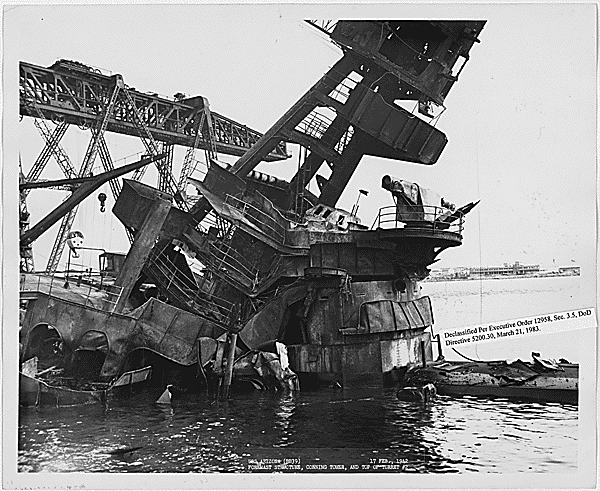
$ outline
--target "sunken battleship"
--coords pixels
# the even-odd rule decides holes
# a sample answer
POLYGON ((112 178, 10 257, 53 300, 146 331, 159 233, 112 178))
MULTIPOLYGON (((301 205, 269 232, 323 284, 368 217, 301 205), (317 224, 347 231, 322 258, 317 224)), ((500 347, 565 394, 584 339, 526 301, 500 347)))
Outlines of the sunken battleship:
POLYGON ((463 69, 486 21, 308 21, 340 47, 343 55, 263 136, 210 110, 206 98, 180 96, 174 102, 127 87, 120 75, 107 76, 76 62, 62 60, 48 68, 20 63, 20 111, 23 116, 33 117, 47 144, 29 175, 21 175, 21 363, 35 359, 39 366, 27 375, 30 403, 57 386, 52 380, 80 380, 109 387, 126 374, 145 373, 138 379, 185 390, 214 383, 228 388, 232 381, 260 387, 367 386, 398 383, 409 368, 433 362, 432 304, 419 285, 442 250, 461 245, 464 217, 476 203, 457 207, 435 192, 403 178, 381 176, 382 187, 390 192, 390 205, 381 208, 372 227, 360 223, 356 206, 350 213, 335 206, 364 155, 423 165, 436 164, 448 140, 435 126, 445 99, 463 69), (59 278, 55 268, 65 243, 77 254, 77 233, 69 233, 76 205, 108 181, 117 200, 112 211, 126 229, 132 243, 127 256, 103 252, 99 277, 59 278), (72 196, 31 228, 24 198, 31 188, 63 184, 68 181, 72 196), (103 135, 107 130, 141 137, 148 152, 137 163, 114 169, 103 135), (81 170, 76 172, 58 143, 70 123, 91 129, 92 137, 81 170), (33 273, 31 247, 36 239, 62 218, 61 230, 46 274, 33 273), (255 170, 261 162, 287 159, 289 144, 299 145, 297 171, 289 182, 255 170), (68 179, 50 184, 39 180, 41 162, 54 155, 68 179), (191 155, 195 149, 204 149, 209 167, 203 179, 190 178, 191 155), (171 173, 174 144, 189 148, 179 182, 171 173), (156 188, 139 181, 150 162, 158 167, 159 181, 156 188), (89 178, 90 165, 99 154, 106 172, 89 178), (219 160, 220 152, 240 156, 231 166, 219 160), (133 177, 119 182, 115 178, 133 170, 133 177), (197 189, 197 196, 187 195, 188 186, 197 189), (309 182, 316 182, 318 192, 309 191, 309 182), (329 178, 318 173, 321 168, 328 168, 329 178), (203 267, 192 270, 192 261, 203 267))

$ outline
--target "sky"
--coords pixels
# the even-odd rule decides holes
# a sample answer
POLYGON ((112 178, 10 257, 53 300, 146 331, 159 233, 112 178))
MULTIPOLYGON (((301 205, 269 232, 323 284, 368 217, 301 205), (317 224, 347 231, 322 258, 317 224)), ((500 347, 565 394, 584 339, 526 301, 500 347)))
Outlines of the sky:
MULTIPOLYGON (((211 109, 259 131, 264 132, 342 56, 341 50, 302 19, 419 18, 482 19, 487 21, 463 71, 445 101, 446 110, 436 124, 449 141, 437 163, 430 166, 365 156, 351 179, 337 206, 350 210, 362 188, 370 192, 361 198, 359 216, 365 224, 372 224, 380 207, 392 205, 391 195, 380 187, 381 177, 387 173, 434 190, 458 206, 481 199, 480 204, 466 217, 463 245, 444 251, 435 267, 498 265, 517 261, 549 268, 579 264, 595 304, 597 212, 595 6, 590 4, 554 5, 507 5, 366 6, 217 5, 109 5, 5 6, 3 19, 4 157, 5 205, 17 202, 16 169, 20 157, 26 175, 43 147, 43 141, 31 118, 18 119, 18 61, 49 66, 59 59, 75 60, 111 73, 121 73, 126 84, 139 90, 171 96, 178 92, 208 97, 211 109)), ((129 245, 121 223, 110 213, 114 201, 107 184, 81 204, 73 228, 85 234, 85 246, 126 253, 129 245), (97 196, 102 191, 108 196, 106 213, 101 213, 97 196)), ((64 199, 67 193, 54 190, 32 190, 27 201, 33 226, 64 199)), ((76 168, 81 165, 91 134, 72 125, 61 142, 76 168)), ((107 132, 106 138, 114 162, 144 150, 140 139, 107 132)), ((33 243, 36 269, 44 269, 60 223, 33 243)), ((262 163, 257 169, 289 180, 297 167, 297 146, 288 146, 294 156, 286 162, 262 163)), ((98 269, 98 251, 85 251, 72 263, 98 269)), ((57 163, 50 159, 40 178, 63 178, 57 163)), ((178 147, 173 160, 177 177, 186 149, 178 147)), ((144 181, 156 185, 157 170, 149 167, 144 181)), ((16 220, 5 229, 16 236, 16 220)), ((65 250, 59 268, 65 267, 68 255, 65 250)), ((221 155, 220 159, 234 163, 235 157, 221 155)), ((99 157, 93 170, 102 171, 99 157)))
MULTIPOLYGON (((495 265, 517 261, 549 268, 577 264, 588 270, 595 268, 596 200, 595 12, 593 5, 500 5, 486 6, 387 7, 380 12, 389 17, 408 17, 471 18, 488 20, 459 79, 445 101, 446 110, 436 125, 450 140, 436 165, 428 166, 365 156, 337 205, 350 210, 361 187, 371 192, 361 199, 359 217, 370 226, 380 207, 392 204, 390 195, 380 187, 381 177, 387 173, 435 190, 459 206, 471 201, 482 200, 467 218, 463 246, 445 251, 436 267, 495 265)), ((341 57, 341 51, 319 32, 302 22, 302 18, 357 18, 373 16, 373 11, 357 6, 333 7, 253 6, 146 6, 105 5, 101 6, 6 6, 4 15, 5 79, 16 76, 18 60, 47 67, 62 57, 123 75, 126 84, 139 90, 171 96, 177 92, 208 97, 211 109, 263 133, 341 57)), ((102 190, 109 196, 107 213, 100 214, 95 194, 82 204, 73 228, 84 232, 87 246, 126 252, 128 244, 120 223, 109 213, 113 202, 107 184, 102 190)), ((16 124, 16 143, 6 161, 8 167, 19 153, 26 173, 43 147, 42 139, 29 117, 16 124)), ((66 196, 58 190, 33 191, 28 201, 33 225, 66 196)), ((81 164, 91 135, 72 126, 62 142, 76 168, 81 164)), ((106 137, 114 161, 144 149, 139 139, 110 134, 106 137)), ((44 268, 59 224, 34 243, 36 268, 44 268)), ((297 165, 296 158, 283 162, 262 164, 258 169, 289 180, 297 165)), ((40 177, 49 179, 63 177, 52 159, 40 177)), ((97 268, 97 254, 84 254, 82 262, 97 268)), ((184 148, 175 152, 175 171, 183 163, 184 148)), ((148 171, 147 183, 155 184, 156 172, 148 171)))
MULTIPOLYGON (((350 211, 361 188, 370 192, 361 198, 359 216, 365 224, 372 224, 380 207, 393 204, 390 194, 381 188, 381 177, 387 173, 434 190, 458 206, 481 199, 480 204, 467 216, 462 246, 443 251, 434 267, 489 266, 517 261, 549 268, 579 264, 592 305, 596 302, 597 179, 596 174, 596 43, 595 6, 591 4, 461 5, 396 6, 193 5, 103 5, 5 6, 3 20, 4 118, 4 204, 17 203, 16 174, 5 169, 16 169, 20 157, 26 175, 43 147, 43 140, 30 118, 18 119, 18 61, 48 66, 60 59, 75 60, 111 73, 121 73, 126 84, 139 90, 171 96, 178 92, 208 97, 211 109, 259 131, 264 132, 343 55, 323 34, 305 23, 303 19, 419 18, 476 19, 487 21, 458 80, 445 100, 446 110, 436 124, 449 140, 437 163, 431 166, 364 156, 337 205, 350 211)), ((114 202, 107 183, 80 205, 73 229, 85 234, 85 246, 126 253, 129 245, 121 223, 110 213, 114 202), (108 196, 105 213, 101 213, 97 196, 102 191, 108 196)), ((63 200, 67 193, 54 190, 32 190, 28 202, 32 226, 63 200)), ((71 125, 62 143, 76 168, 80 168, 91 134, 71 125)), ((114 162, 145 149, 138 138, 108 133, 106 138, 114 162)), ((36 269, 44 270, 60 223, 33 243, 36 269)), ((257 169, 289 180, 297 168, 297 146, 288 145, 293 157, 286 162, 262 163, 257 169)), ((76 265, 98 269, 98 251, 83 251, 76 265)), ((63 178, 58 165, 51 158, 40 178, 63 178)), ((176 147, 173 169, 177 177, 184 158, 185 148, 176 147)), ((144 182, 156 185, 157 171, 149 166, 144 182)), ((7 230, 16 236, 16 220, 8 223, 7 230)), ((65 250, 59 268, 65 267, 68 255, 65 250)), ((220 155, 221 160, 234 162, 236 157, 220 155)), ((588 308, 591 303, 583 301, 573 307, 588 308)), ((99 157, 93 170, 101 172, 99 157)))

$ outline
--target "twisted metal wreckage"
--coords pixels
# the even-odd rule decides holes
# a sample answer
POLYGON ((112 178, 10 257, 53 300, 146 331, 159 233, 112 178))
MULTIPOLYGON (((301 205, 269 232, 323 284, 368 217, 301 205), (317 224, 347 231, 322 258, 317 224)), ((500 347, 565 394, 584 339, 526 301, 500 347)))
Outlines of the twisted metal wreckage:
MULTIPOLYGON (((141 163, 132 180, 110 181, 116 200, 113 210, 133 241, 126 258, 105 252, 102 284, 82 280, 63 283, 54 274, 58 260, 54 253, 45 276, 31 273, 31 244, 41 229, 29 226, 23 198, 21 300, 27 303, 21 329, 22 361, 36 358, 51 374, 107 383, 125 373, 151 366, 153 381, 183 388, 216 381, 245 380, 260 388, 271 385, 291 388, 323 382, 343 385, 397 383, 411 366, 432 363, 432 307, 418 284, 442 250, 461 245, 464 216, 476 203, 457 208, 436 193, 411 182, 383 175, 382 186, 390 192, 396 204, 381 209, 372 228, 362 224, 355 214, 334 207, 364 154, 426 165, 436 163, 448 140, 435 125, 445 98, 456 81, 485 21, 345 21, 321 23, 310 21, 343 50, 343 57, 262 136, 209 110, 207 99, 199 97, 170 100, 128 89, 120 75, 109 77, 72 62, 58 62, 49 69, 21 63, 21 115, 32 116, 46 139, 45 161, 53 154, 69 178, 85 178, 98 153, 108 174, 113 169, 104 138, 105 130, 140 136, 160 172, 158 189, 138 182, 149 159, 141 163), (69 124, 92 128, 92 140, 79 173, 70 165, 58 142, 69 124), (298 170, 289 182, 253 170, 261 161, 287 159, 286 141, 300 145, 298 170), (190 179, 191 151, 204 148, 210 163, 204 180, 190 179), (179 184, 171 173, 173 145, 189 147, 179 184), (216 159, 219 152, 242 156, 231 167, 216 159), (184 192, 189 181, 200 193, 196 201, 184 192), (195 259, 203 265, 202 273, 193 272, 188 263, 195 259), (309 192, 308 183, 315 178, 320 194, 309 192), (327 179, 317 172, 325 164, 331 172, 327 179), (46 123, 49 118, 58 124, 52 133, 46 123)), ((64 218, 55 249, 59 257, 72 221, 72 209, 52 216, 52 223, 64 218)), ((22 197, 37 179, 44 165, 39 162, 23 180, 22 197)))

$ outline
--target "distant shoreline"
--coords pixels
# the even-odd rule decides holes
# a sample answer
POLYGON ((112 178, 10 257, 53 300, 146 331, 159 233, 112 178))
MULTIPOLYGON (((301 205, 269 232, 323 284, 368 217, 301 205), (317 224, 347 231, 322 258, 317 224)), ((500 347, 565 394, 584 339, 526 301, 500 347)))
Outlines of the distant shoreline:
POLYGON ((433 278, 429 276, 422 281, 424 282, 441 282, 464 281, 487 280, 516 279, 545 278, 544 279, 562 277, 579 277, 581 274, 573 274, 557 273, 555 274, 539 274, 517 275, 504 275, 482 276, 477 276, 450 278, 446 277, 438 278, 433 278))

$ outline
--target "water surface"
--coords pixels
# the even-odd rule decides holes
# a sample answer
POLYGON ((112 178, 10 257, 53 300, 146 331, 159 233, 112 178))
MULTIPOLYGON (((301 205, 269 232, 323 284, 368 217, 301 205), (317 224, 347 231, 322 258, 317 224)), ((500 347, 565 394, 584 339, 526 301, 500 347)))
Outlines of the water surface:
MULTIPOLYGON (((440 397, 435 403, 426 405, 397 400, 394 390, 356 392, 327 390, 284 395, 259 392, 241 395, 226 403, 216 403, 203 396, 194 396, 168 406, 155 405, 148 397, 107 407, 95 406, 72 408, 22 410, 20 417, 18 468, 25 472, 250 472, 251 460, 298 459, 303 471, 320 472, 306 467, 317 464, 344 464, 347 472, 354 463, 354 472, 396 472, 441 473, 472 472, 568 472, 577 470, 577 407, 570 405, 510 402, 506 400, 440 397), (106 452, 124 446, 142 448, 128 455, 112 456, 106 452), (390 469, 376 466, 384 462, 398 465, 390 469)), ((271 466, 265 472, 284 471, 271 466)), ((327 472, 337 471, 328 467, 327 472)))
MULTIPOLYGON (((104 406, 52 409, 22 409, 19 416, 18 471, 25 472, 159 472, 171 473, 256 472, 250 468, 260 462, 267 466, 279 459, 290 459, 305 472, 520 473, 565 473, 578 471, 578 407, 569 405, 513 402, 507 400, 440 397, 430 405, 398 401, 393 389, 356 392, 329 389, 285 395, 270 393, 237 394, 227 403, 217 403, 201 395, 174 402, 173 406, 155 405, 156 393, 104 406), (107 452, 125 446, 142 448, 130 454, 114 457, 107 452), (342 463, 343 469, 311 467, 342 463)), ((587 307, 579 304, 579 277, 568 278, 471 281, 423 284, 423 291, 432 297, 436 326, 464 326, 587 307)), ((533 337, 514 342, 510 340, 461 348, 461 353, 477 359, 519 358, 529 359, 531 350, 541 351, 544 356, 578 361, 578 331, 533 337)), ((444 354, 448 359, 461 359, 457 352, 448 349, 444 354)), ((271 467, 262 472, 298 472, 271 467)))

